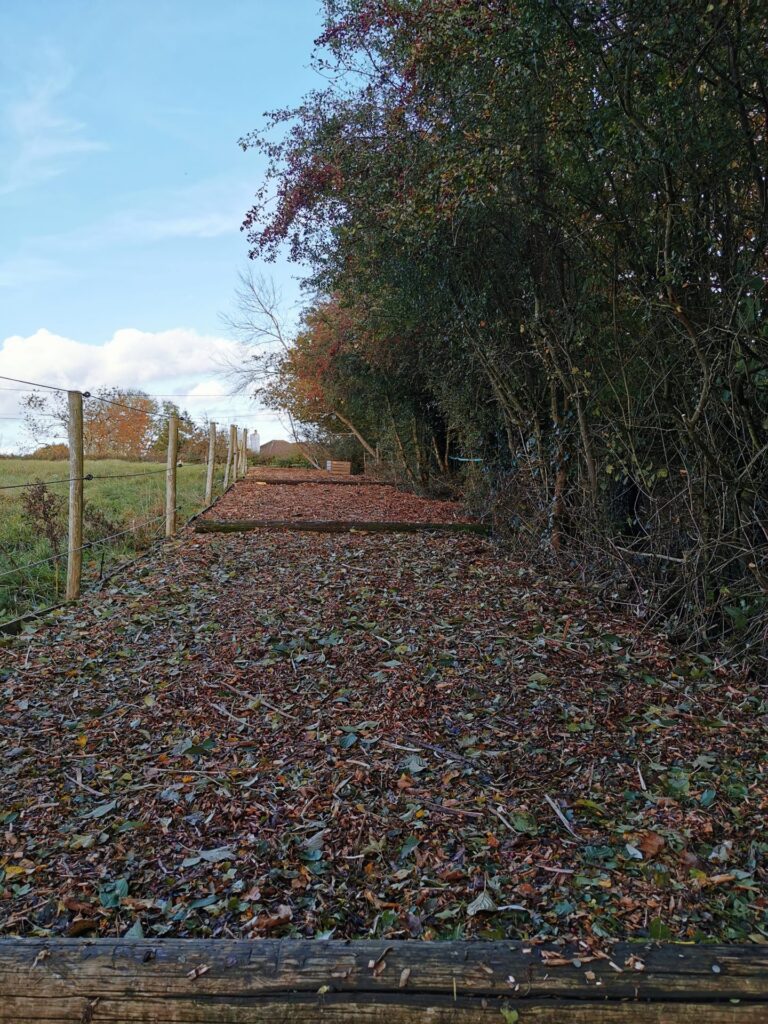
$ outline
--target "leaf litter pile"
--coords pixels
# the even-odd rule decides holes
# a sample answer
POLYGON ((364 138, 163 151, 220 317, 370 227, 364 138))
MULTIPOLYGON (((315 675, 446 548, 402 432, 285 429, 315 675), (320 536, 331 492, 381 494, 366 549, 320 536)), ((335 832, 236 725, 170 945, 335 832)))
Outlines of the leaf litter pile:
POLYGON ((452 535, 187 534, 125 572, 119 581, 0 649, 3 855, 0 859, 0 929, 7 934, 60 935, 412 937, 428 939, 576 937, 591 944, 627 937, 766 941, 766 794, 761 762, 766 720, 756 687, 728 667, 674 654, 662 636, 639 632, 637 623, 596 608, 589 594, 510 560, 493 542, 452 535))
POLYGON ((205 513, 202 518, 220 520, 243 520, 247 519, 270 520, 395 521, 437 523, 464 522, 469 520, 456 502, 423 498, 385 485, 322 483, 306 481, 293 484, 261 481, 249 476, 224 495, 214 508, 205 513))
POLYGON ((306 467, 302 468, 262 466, 256 466, 249 469, 245 479, 248 483, 253 480, 265 482, 295 482, 354 483, 355 478, 350 476, 334 476, 325 470, 306 467))

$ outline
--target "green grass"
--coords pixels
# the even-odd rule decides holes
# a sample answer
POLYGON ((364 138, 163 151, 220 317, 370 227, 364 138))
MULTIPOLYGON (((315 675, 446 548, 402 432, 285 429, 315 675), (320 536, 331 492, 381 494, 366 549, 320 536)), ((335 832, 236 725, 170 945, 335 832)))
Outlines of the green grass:
MULTIPOLYGON (((165 486, 164 465, 157 463, 140 463, 117 460, 86 461, 85 472, 100 477, 115 477, 133 473, 146 473, 151 475, 121 479, 101 479, 84 482, 86 509, 85 542, 91 543, 111 534, 131 529, 130 533, 103 544, 99 543, 83 552, 83 589, 96 584, 101 575, 145 549, 164 534, 163 514, 165 486)), ((0 490, 0 622, 15 618, 34 608, 47 606, 62 600, 66 568, 66 505, 69 483, 49 483, 50 490, 62 498, 63 511, 56 518, 64 539, 55 553, 40 527, 26 514, 22 500, 23 490, 0 490), (50 558, 53 554, 61 554, 60 560, 30 567, 30 563, 50 558)), ((0 459, 0 487, 16 484, 58 480, 69 476, 66 461, 15 459, 0 459)), ((177 488, 180 524, 201 509, 204 500, 205 465, 187 464, 178 469, 177 488)), ((223 467, 218 467, 214 482, 214 497, 222 492, 223 467)))

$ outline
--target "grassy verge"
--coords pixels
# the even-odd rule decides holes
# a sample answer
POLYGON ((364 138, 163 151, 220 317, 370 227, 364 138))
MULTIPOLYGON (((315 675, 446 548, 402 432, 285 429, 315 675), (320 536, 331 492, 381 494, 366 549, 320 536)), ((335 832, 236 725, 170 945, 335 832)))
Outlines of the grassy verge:
MULTIPOLYGON (((24 501, 25 489, 0 490, 0 622, 14 618, 34 608, 49 605, 62 598, 66 568, 66 506, 68 483, 56 482, 68 476, 67 462, 3 458, 0 462, 0 487, 43 481, 56 497, 49 533, 59 536, 54 540, 46 536, 41 521, 28 513, 24 501), (53 555, 61 556, 57 560, 31 565, 53 555)), ((101 460, 86 462, 86 473, 99 478, 85 483, 86 518, 85 541, 93 546, 84 551, 84 587, 91 585, 120 562, 144 550, 163 534, 165 477, 163 464, 101 460), (103 538, 127 530, 132 531, 101 544, 103 538)), ((202 508, 205 486, 205 465, 186 464, 178 470, 178 500, 180 521, 202 508)), ((223 468, 216 473, 214 495, 221 493, 223 468)))

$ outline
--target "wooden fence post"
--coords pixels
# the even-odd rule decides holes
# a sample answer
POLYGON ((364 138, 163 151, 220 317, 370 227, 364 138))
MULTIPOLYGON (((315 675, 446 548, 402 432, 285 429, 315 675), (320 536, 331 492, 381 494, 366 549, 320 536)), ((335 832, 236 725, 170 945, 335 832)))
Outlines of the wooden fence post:
POLYGON ((242 455, 242 475, 244 479, 247 475, 248 463, 248 450, 247 446, 248 440, 248 432, 247 428, 243 428, 242 455))
POLYGON ((231 472, 232 454, 233 449, 232 440, 232 424, 229 428, 227 450, 223 483, 223 489, 225 492, 229 485, 231 472))
POLYGON ((237 428, 234 424, 230 426, 230 432, 228 458, 230 463, 229 468, 229 483, 234 483, 237 475, 236 463, 237 445, 237 428))
POLYGON ((174 536, 176 531, 177 475, 178 441, 178 420, 176 414, 170 414, 168 424, 168 444, 166 482, 165 534, 167 538, 174 536))
POLYGON ((242 475, 242 432, 239 426, 236 430, 236 442, 235 473, 235 480, 239 480, 242 475))
POLYGON ((214 473, 215 465, 216 429, 216 422, 209 422, 209 437, 205 496, 205 506, 209 506, 212 502, 214 473))
POLYGON ((80 597, 82 568, 83 522, 83 488, 84 466, 83 439, 83 395, 77 391, 68 391, 68 426, 69 470, 68 543, 66 588, 66 600, 73 600, 80 597))

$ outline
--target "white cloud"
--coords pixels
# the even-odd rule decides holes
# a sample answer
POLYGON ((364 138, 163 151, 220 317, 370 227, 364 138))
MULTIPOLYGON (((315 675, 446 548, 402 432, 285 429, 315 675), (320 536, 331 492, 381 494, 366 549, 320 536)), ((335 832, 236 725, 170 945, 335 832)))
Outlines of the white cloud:
MULTIPOLYGON (((179 327, 155 332, 126 328, 118 330, 101 345, 91 345, 42 329, 29 336, 12 335, 0 343, 0 376, 82 391, 94 391, 100 387, 135 388, 174 401, 197 419, 210 418, 224 426, 234 421, 252 430, 258 429, 263 440, 287 436, 285 429, 273 414, 260 408, 248 395, 233 395, 221 368, 238 359, 239 344, 230 339, 200 333, 190 328, 179 327)), ((0 450, 15 450, 24 440, 20 425, 3 418, 0 422, 0 450)), ((11 390, 0 390, 0 417, 20 414, 23 393, 11 390)), ((8 381, 0 380, 0 388, 23 387, 8 381)))
POLYGON ((63 113, 59 108, 60 102, 72 83, 72 72, 56 51, 44 51, 36 54, 36 64, 43 67, 27 79, 22 96, 7 104, 0 117, 3 131, 0 140, 0 196, 10 194, 56 177, 65 170, 71 157, 105 149, 105 144, 86 137, 86 127, 82 122, 63 113))
POLYGON ((40 379, 45 383, 76 389, 93 389, 100 386, 146 387, 148 383, 212 373, 223 358, 236 356, 237 344, 232 340, 201 334, 192 329, 182 328, 153 332, 125 328, 116 331, 110 339, 99 345, 90 345, 41 329, 29 336, 14 335, 5 339, 0 350, 0 373, 10 376, 40 379))

